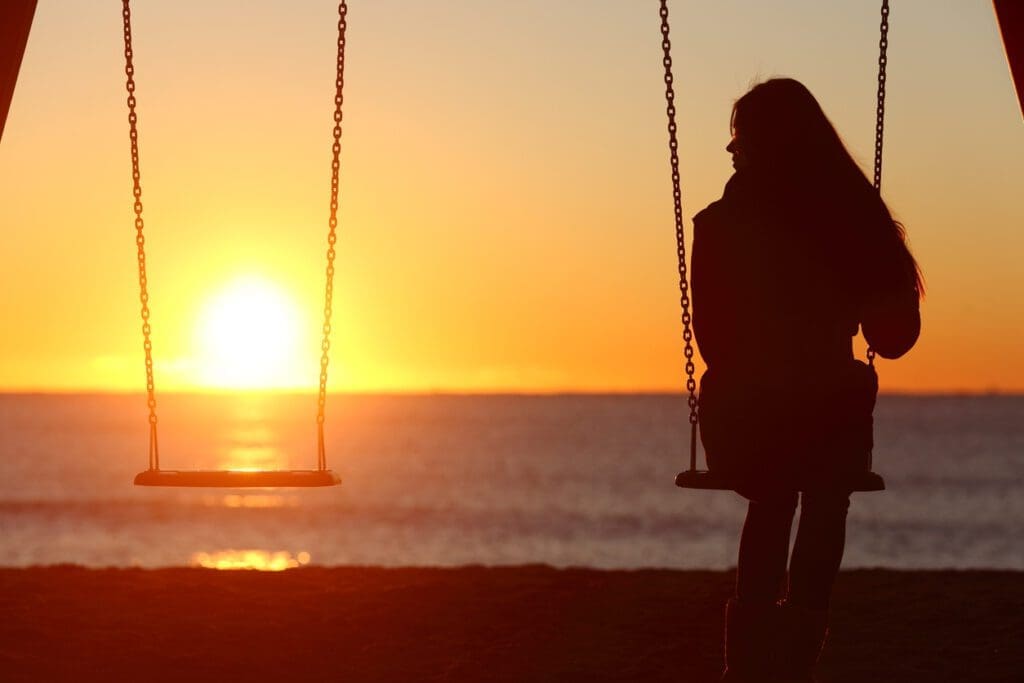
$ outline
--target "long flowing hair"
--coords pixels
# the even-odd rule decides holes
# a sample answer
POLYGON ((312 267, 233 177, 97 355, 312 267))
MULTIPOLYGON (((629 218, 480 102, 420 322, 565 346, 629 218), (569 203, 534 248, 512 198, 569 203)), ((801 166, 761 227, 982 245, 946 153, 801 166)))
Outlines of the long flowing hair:
POLYGON ((906 275, 912 272, 919 296, 924 290, 922 272, 907 245, 904 226, 893 218, 887 206, 852 156, 815 98, 803 84, 791 78, 773 78, 756 85, 736 101, 732 110, 731 127, 740 147, 752 166, 777 183, 785 184, 797 191, 804 205, 813 209, 833 233, 825 236, 841 244, 861 246, 843 250, 852 270, 864 270, 872 264, 880 266, 878 273, 900 271, 906 275))

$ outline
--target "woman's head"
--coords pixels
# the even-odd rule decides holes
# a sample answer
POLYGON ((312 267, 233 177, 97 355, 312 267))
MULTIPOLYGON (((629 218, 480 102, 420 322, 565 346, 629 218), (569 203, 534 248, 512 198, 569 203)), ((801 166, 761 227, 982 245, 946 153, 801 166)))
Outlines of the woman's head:
POLYGON ((824 170, 838 171, 842 166, 856 165, 845 149, 842 141, 815 98, 803 84, 791 78, 774 78, 756 85, 736 101, 733 107, 731 122, 733 140, 727 149, 733 153, 736 168, 750 167, 776 171, 811 171, 816 175, 824 170))
POLYGON ((770 180, 770 187, 797 198, 813 213, 822 213, 822 224, 831 226, 837 241, 858 234, 876 245, 879 237, 898 238, 898 257, 912 270, 919 292, 924 292, 920 270, 906 245, 903 227, 891 217, 889 210, 860 167, 850 154, 815 98, 803 84, 791 78, 774 78, 755 85, 734 103, 731 120, 733 139, 726 148, 733 156, 733 163, 737 170, 749 169, 770 180))

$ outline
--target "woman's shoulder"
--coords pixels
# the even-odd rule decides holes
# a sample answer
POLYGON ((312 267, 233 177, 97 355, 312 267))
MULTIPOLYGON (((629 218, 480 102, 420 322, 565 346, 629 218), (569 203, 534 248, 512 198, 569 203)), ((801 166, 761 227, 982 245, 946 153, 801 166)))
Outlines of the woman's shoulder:
POLYGON ((737 172, 727 181, 721 198, 713 202, 694 216, 694 226, 695 232, 721 231, 735 224, 739 218, 754 204, 752 195, 755 189, 752 185, 753 179, 746 174, 737 172))
POLYGON ((706 231, 722 225, 727 222, 727 217, 728 209, 722 200, 716 200, 695 215, 693 219, 694 227, 695 231, 706 231))

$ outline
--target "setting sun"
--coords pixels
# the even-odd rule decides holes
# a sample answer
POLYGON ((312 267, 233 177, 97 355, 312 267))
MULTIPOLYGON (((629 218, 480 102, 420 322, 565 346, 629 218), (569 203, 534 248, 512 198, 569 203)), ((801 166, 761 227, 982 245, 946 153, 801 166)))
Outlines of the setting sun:
POLYGON ((197 381, 206 387, 228 389, 281 389, 308 385, 314 380, 309 370, 311 364, 307 356, 311 354, 303 312, 281 287, 263 277, 247 276, 232 281, 211 296, 200 311, 195 331, 198 350, 197 381))

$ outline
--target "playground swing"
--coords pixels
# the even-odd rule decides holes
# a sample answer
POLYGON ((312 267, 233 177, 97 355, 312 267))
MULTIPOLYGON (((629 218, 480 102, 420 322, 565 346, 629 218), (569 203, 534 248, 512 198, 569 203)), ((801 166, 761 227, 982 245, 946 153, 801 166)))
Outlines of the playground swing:
MULTIPOLYGON (((667 0, 660 0, 660 9, 666 103, 673 189, 675 230, 677 246, 681 315, 683 330, 686 382, 688 397, 690 431, 688 468, 676 475, 675 482, 678 487, 690 489, 719 490, 735 490, 741 482, 727 474, 697 467, 698 413, 694 360, 693 335, 691 327, 690 299, 683 228, 675 103, 674 95, 670 35, 667 0)), ((873 185, 880 192, 887 55, 889 2, 882 0, 878 66, 877 110, 873 185)), ((848 490, 863 492, 884 490, 885 484, 882 476, 870 471, 870 453, 867 469, 846 475, 842 482, 848 490)), ((869 348, 867 354, 868 363, 873 373, 875 352, 869 348)))
POLYGON ((313 470, 273 470, 251 471, 229 470, 166 470, 160 468, 152 352, 149 300, 147 285, 145 245, 142 206, 131 24, 130 0, 123 0, 123 13, 125 69, 130 132, 134 205, 143 340, 145 359, 149 433, 149 468, 135 476, 134 485, 146 486, 201 487, 317 487, 338 485, 341 481, 339 476, 327 468, 324 435, 325 404, 330 342, 339 181, 339 164, 344 75, 345 37, 347 6, 344 0, 339 5, 336 83, 332 155, 332 166, 324 312, 321 351, 317 419, 317 468, 313 470))

